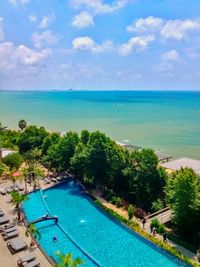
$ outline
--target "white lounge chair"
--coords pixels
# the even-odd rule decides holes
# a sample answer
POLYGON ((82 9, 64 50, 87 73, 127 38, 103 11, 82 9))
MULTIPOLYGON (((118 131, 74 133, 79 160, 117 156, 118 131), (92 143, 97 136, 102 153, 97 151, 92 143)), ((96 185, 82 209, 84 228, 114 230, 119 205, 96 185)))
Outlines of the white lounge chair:
POLYGON ((0 224, 4 224, 9 222, 11 220, 7 217, 5 216, 1 216, 3 217, 0 217, 0 224))
POLYGON ((13 254, 23 250, 27 249, 28 246, 26 242, 20 237, 16 238, 8 242, 7 241, 7 246, 11 252, 13 254))
POLYGON ((19 191, 23 191, 24 190, 24 186, 21 184, 17 184, 17 189, 18 187, 19 191))
POLYGON ((35 260, 28 263, 22 264, 23 267, 36 267, 40 266, 40 262, 36 259, 35 260))
POLYGON ((13 191, 13 187, 9 187, 6 189, 7 193, 11 193, 13 191))
POLYGON ((1 209, 0 213, 0 217, 4 216, 4 213, 1 209))
POLYGON ((1 227, 0 228, 0 232, 2 232, 2 231, 13 227, 16 225, 14 223, 10 223, 5 225, 1 227))
POLYGON ((18 262, 18 265, 24 265, 22 264, 26 263, 36 260, 36 255, 33 253, 29 253, 23 256, 24 257, 19 257, 17 264, 18 262))
POLYGON ((3 188, 2 189, 1 187, 0 192, 2 195, 6 195, 7 191, 3 188))
POLYGON ((5 234, 15 231, 17 231, 17 230, 16 226, 15 226, 5 229, 2 230, 2 235, 5 234))
POLYGON ((19 235, 18 231, 16 229, 15 231, 3 234, 4 241, 5 240, 10 239, 15 237, 19 235))

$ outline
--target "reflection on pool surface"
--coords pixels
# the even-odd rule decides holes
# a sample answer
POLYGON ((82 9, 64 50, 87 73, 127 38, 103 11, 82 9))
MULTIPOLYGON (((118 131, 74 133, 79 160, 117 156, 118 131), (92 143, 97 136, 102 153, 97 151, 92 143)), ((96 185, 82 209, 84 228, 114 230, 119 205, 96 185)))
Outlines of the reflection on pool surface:
POLYGON ((43 191, 44 195, 39 191, 30 194, 30 199, 23 204, 27 218, 29 222, 47 213, 58 216, 59 221, 57 226, 53 221, 47 221, 36 224, 41 234, 41 238, 39 242, 47 254, 56 259, 55 252, 60 251, 63 253, 72 253, 74 257, 81 257, 85 262, 85 266, 103 266, 108 267, 115 266, 153 266, 163 266, 167 267, 186 266, 186 265, 138 235, 109 216, 102 210, 96 206, 90 198, 82 193, 75 181, 69 181, 55 186, 43 191), (57 243, 52 240, 55 235, 57 238, 57 243))

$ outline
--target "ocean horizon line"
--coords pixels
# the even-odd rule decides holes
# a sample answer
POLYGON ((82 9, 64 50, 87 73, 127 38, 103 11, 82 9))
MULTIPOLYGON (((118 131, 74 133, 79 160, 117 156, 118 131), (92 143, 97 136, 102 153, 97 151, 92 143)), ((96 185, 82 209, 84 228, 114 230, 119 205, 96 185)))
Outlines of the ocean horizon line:
POLYGON ((200 89, 180 89, 182 90, 176 89, 155 89, 133 89, 111 89, 0 89, 0 92, 160 92, 158 93, 164 92, 168 92, 172 93, 175 92, 175 93, 179 92, 183 93, 185 92, 200 93, 200 89))

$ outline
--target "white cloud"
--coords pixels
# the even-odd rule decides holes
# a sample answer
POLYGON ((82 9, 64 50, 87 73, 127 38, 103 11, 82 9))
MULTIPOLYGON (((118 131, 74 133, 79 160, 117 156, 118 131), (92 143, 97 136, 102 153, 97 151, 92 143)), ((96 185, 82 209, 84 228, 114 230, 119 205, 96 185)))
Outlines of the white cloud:
POLYGON ((179 60, 179 53, 175 50, 171 50, 166 52, 161 56, 162 60, 167 61, 175 61, 179 60))
POLYGON ((9 0, 10 3, 14 5, 19 4, 17 3, 24 4, 31 2, 31 0, 9 0))
POLYGON ((47 31, 45 31, 41 33, 35 32, 37 33, 33 33, 32 38, 32 39, 34 43, 35 47, 40 48, 44 45, 47 44, 53 44, 57 43, 59 38, 58 35, 54 34, 49 30, 47 31))
POLYGON ((135 20, 133 24, 129 26, 126 27, 127 31, 132 32, 142 32, 149 31, 147 32, 154 30, 152 31, 156 31, 160 29, 161 29, 162 26, 164 22, 163 19, 157 17, 149 16, 150 17, 142 18, 135 20))
POLYGON ((53 13, 49 14, 47 16, 43 16, 41 21, 39 25, 40 28, 44 29, 48 27, 55 19, 55 14, 53 13))
POLYGON ((132 32, 142 33, 142 35, 145 31, 146 33, 151 34, 153 31, 154 35, 156 33, 165 39, 171 39, 179 41, 184 39, 186 38, 188 33, 196 30, 200 29, 200 20, 191 19, 183 20, 178 19, 174 20, 165 20, 161 18, 150 16, 145 18, 140 18, 134 21, 131 25, 127 26, 127 31, 132 32))
POLYGON ((4 18, 0 17, 0 42, 4 40, 4 36, 3 25, 3 19, 4 18))
POLYGON ((99 53, 107 51, 111 49, 113 45, 114 44, 110 41, 106 41, 101 44, 97 44, 93 39, 87 36, 83 36, 85 37, 81 37, 75 38, 72 42, 72 46, 74 50, 85 51, 91 52, 94 53, 99 53))
POLYGON ((111 13, 121 9, 126 6, 129 2, 132 2, 129 0, 118 0, 114 1, 110 4, 106 4, 103 0, 71 0, 71 4, 74 8, 78 9, 81 8, 85 8, 90 10, 95 14, 111 13))
POLYGON ((167 39, 171 39, 180 40, 184 39, 187 35, 188 32, 191 31, 198 29, 200 29, 200 23, 199 21, 191 20, 170 20, 166 22, 161 31, 161 36, 167 39))
POLYGON ((30 15, 29 17, 29 21, 32 22, 36 22, 37 20, 37 16, 35 15, 30 15))
POLYGON ((51 49, 46 49, 39 51, 35 51, 23 45, 19 45, 15 50, 15 55, 14 57, 21 63, 25 65, 32 65, 36 64, 46 58, 50 56, 52 52, 51 49))
POLYGON ((79 14, 75 16, 74 17, 72 21, 72 25, 75 27, 79 28, 83 28, 94 25, 93 18, 93 16, 89 13, 85 11, 84 11, 79 14))
POLYGON ((126 56, 132 53, 132 52, 136 52, 141 51, 147 48, 149 44, 153 42, 155 39, 156 38, 152 35, 147 35, 149 36, 139 36, 131 38, 128 42, 121 45, 119 49, 119 53, 123 56, 126 56))
POLYGON ((38 51, 31 49, 24 45, 15 46, 12 42, 5 42, 0 44, 0 71, 6 72, 12 69, 19 69, 25 67, 32 66, 36 66, 42 62, 43 60, 48 58, 52 53, 51 49, 45 49, 38 51))

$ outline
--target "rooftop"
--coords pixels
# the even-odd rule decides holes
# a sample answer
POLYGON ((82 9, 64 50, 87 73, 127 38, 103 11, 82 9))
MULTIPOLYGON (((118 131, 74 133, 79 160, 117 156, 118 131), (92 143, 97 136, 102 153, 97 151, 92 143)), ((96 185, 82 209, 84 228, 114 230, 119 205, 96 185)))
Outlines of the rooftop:
POLYGON ((11 150, 2 148, 2 158, 3 158, 11 154, 16 153, 16 151, 11 150))
POLYGON ((185 157, 181 158, 165 163, 162 164, 163 167, 174 171, 180 170, 181 168, 185 168, 187 167, 193 169, 196 173, 200 174, 200 160, 191 159, 191 158, 190 158, 185 157))

